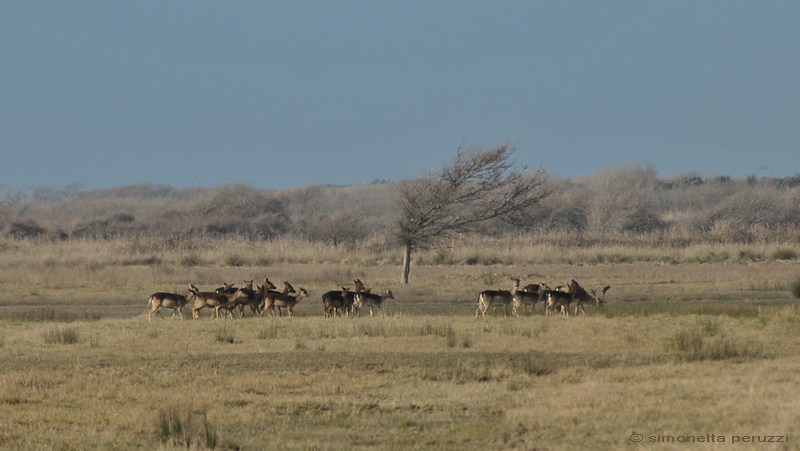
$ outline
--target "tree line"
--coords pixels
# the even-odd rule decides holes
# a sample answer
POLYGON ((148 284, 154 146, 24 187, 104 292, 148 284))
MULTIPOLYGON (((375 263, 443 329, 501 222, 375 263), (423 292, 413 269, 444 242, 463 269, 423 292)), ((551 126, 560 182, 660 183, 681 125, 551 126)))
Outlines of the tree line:
MULTIPOLYGON (((738 179, 722 175, 702 175, 692 172, 662 179, 650 164, 635 163, 599 170, 583 177, 561 178, 542 168, 531 169, 515 161, 516 149, 508 143, 482 148, 459 149, 447 165, 416 178, 399 181, 377 181, 366 185, 312 186, 265 191, 246 184, 229 183, 220 186, 183 188, 145 183, 104 189, 82 190, 77 184, 60 189, 42 186, 20 191, 0 184, 0 233, 9 239, 104 239, 129 236, 159 236, 173 239, 235 236, 250 240, 273 240, 288 236, 343 247, 356 246, 368 239, 402 249, 406 263, 414 250, 435 247, 462 234, 535 234, 544 240, 567 234, 574 239, 632 241, 644 235, 660 235, 678 245, 696 242, 732 242, 749 243, 771 237, 795 237, 800 223, 800 174, 788 177, 747 177, 738 179)), ((407 281, 409 265, 405 263, 402 278, 407 281)))

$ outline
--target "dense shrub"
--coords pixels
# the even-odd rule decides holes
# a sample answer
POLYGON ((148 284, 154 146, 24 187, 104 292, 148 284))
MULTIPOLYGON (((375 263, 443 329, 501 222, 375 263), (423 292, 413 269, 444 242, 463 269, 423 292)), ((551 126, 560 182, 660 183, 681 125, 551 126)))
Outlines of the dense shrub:
POLYGON ((9 237, 17 239, 32 238, 40 237, 46 233, 46 230, 40 226, 33 220, 29 220, 24 222, 12 222, 7 233, 9 237))

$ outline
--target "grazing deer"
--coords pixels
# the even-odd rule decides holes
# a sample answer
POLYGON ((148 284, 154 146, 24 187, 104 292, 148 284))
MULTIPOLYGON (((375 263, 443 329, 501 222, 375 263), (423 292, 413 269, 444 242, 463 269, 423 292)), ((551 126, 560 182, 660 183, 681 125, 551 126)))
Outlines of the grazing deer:
POLYGON ((173 314, 171 319, 175 319, 175 315, 179 314, 182 321, 184 318, 182 311, 183 307, 188 303, 186 296, 170 293, 158 292, 151 295, 147 304, 151 307, 148 316, 149 320, 152 320, 152 316, 156 313, 164 320, 164 316, 160 312, 161 307, 173 309, 173 314))
MULTIPOLYGON (((476 312, 476 319, 481 315, 484 319, 486 313, 490 307, 503 306, 504 317, 508 317, 508 307, 514 305, 514 295, 518 289, 519 281, 518 279, 511 279, 515 281, 511 291, 503 290, 485 290, 479 293, 478 300, 478 304, 476 312)), ((515 310, 511 313, 515 316, 517 316, 515 310)))
POLYGON ((585 290, 579 286, 578 287, 584 294, 580 295, 576 295, 577 302, 575 308, 575 313, 577 316, 579 308, 585 315, 586 313, 585 306, 588 305, 603 307, 605 303, 605 298, 606 292, 611 288, 610 284, 602 289, 602 297, 598 299, 596 289, 592 289, 591 295, 585 292, 585 290))
POLYGON ((208 307, 213 309, 212 318, 219 318, 221 308, 227 308, 228 304, 235 301, 238 297, 242 296, 242 289, 237 289, 232 293, 202 292, 191 283, 189 291, 194 297, 195 301, 192 311, 193 319, 200 319, 199 311, 204 308, 208 307))
POLYGON ((275 317, 274 307, 286 307, 289 316, 293 316, 293 308, 300 300, 309 295, 307 291, 303 288, 300 288, 298 292, 294 296, 287 294, 272 292, 266 294, 264 306, 260 312, 260 316, 262 316, 266 310, 269 310, 272 317, 275 317))
MULTIPOLYGON (((566 291, 554 290, 548 291, 546 295, 547 299, 547 314, 550 315, 558 308, 564 316, 569 316, 568 310, 571 303, 577 300, 576 307, 576 315, 578 308, 578 304, 584 304, 586 303, 595 304, 598 302, 597 298, 591 295, 584 289, 573 278, 570 283, 566 287, 566 291)), ((582 305, 580 309, 585 311, 582 305)))
POLYGON ((373 308, 378 309, 383 314, 384 312, 382 304, 386 299, 394 299, 392 292, 387 288, 381 296, 367 291, 359 291, 354 294, 354 305, 360 316, 361 309, 365 306, 368 306, 370 310, 370 316, 373 317, 373 308))
POLYGON ((354 279, 355 288, 355 291, 350 291, 344 287, 340 290, 334 290, 326 292, 322 296, 324 316, 333 316, 334 310, 338 316, 339 314, 340 309, 346 313, 351 313, 355 299, 355 292, 357 292, 363 291, 370 292, 364 286, 360 279, 354 279))

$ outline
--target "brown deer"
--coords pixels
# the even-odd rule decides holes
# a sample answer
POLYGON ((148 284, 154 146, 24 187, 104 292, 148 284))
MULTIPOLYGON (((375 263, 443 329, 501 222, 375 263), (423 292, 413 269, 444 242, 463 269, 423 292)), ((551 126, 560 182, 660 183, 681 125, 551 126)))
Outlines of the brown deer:
POLYGON ((386 299, 394 299, 392 292, 387 288, 381 296, 367 291, 359 291, 354 294, 354 306, 360 315, 361 310, 364 306, 368 306, 370 310, 370 316, 373 317, 373 308, 378 309, 383 315, 384 311, 382 305, 386 299))
POLYGON ((569 316, 567 309, 573 300, 572 294, 564 291, 556 290, 547 290, 544 295, 546 300, 546 308, 545 312, 546 316, 550 316, 557 310, 561 313, 569 316))
POLYGON ((240 289, 235 287, 233 283, 222 282, 224 286, 215 289, 215 293, 228 294, 235 293, 238 289, 242 295, 220 308, 227 311, 228 315, 235 319, 236 317, 235 310, 238 307, 240 317, 244 317, 244 307, 249 302, 257 299, 258 291, 253 289, 253 281, 252 279, 248 281, 244 280, 244 286, 240 289))
MULTIPOLYGON (((542 283, 543 284, 532 284, 526 285, 522 290, 516 289, 513 295, 513 312, 516 317, 520 305, 527 311, 533 312, 536 304, 543 300, 545 291, 549 289, 546 284, 542 283)), ((519 283, 519 279, 514 279, 517 287, 519 283)))
MULTIPOLYGON (((296 294, 296 291, 292 285, 288 281, 284 281, 284 289, 279 292, 275 290, 269 290, 268 293, 291 294, 296 294)), ((278 306, 278 313, 281 317, 283 313, 281 306, 278 306)), ((266 298, 263 298, 260 307, 263 308, 263 303, 266 298)))
POLYGON ((551 290, 546 293, 547 303, 547 309, 546 314, 550 315, 559 309, 564 316, 569 316, 568 310, 571 303, 577 300, 576 307, 576 315, 578 308, 578 304, 585 304, 583 303, 595 304, 598 302, 597 298, 591 295, 584 289, 573 278, 570 283, 566 287, 566 291, 555 290, 551 290))
POLYGON ((182 321, 184 318, 182 311, 183 307, 187 304, 188 301, 185 295, 170 293, 158 292, 151 295, 148 302, 150 309, 148 317, 151 321, 153 314, 157 314, 163 319, 165 319, 159 310, 162 308, 168 308, 173 309, 173 314, 171 319, 175 319, 175 315, 179 314, 182 321))
POLYGON ((330 291, 324 294, 322 298, 323 302, 323 308, 324 316, 326 317, 341 316, 341 312, 346 310, 348 296, 352 298, 354 294, 350 292, 348 287, 342 287, 341 293, 337 293, 334 291, 330 291))
MULTIPOLYGON (((514 295, 518 289, 519 281, 518 279, 511 279, 515 281, 511 290, 485 290, 479 293, 478 300, 478 304, 476 312, 476 319, 481 315, 484 319, 486 313, 490 307, 497 306, 503 306, 504 317, 508 317, 508 308, 514 306, 514 295)), ((515 316, 517 315, 515 310, 511 313, 515 316)))
POLYGON ((584 293, 577 297, 577 302, 575 308, 575 313, 577 316, 579 308, 582 313, 586 314, 585 306, 590 305, 602 307, 605 305, 605 299, 606 293, 611 287, 609 284, 602 289, 602 297, 598 298, 596 289, 592 289, 591 295, 587 294, 584 289, 579 287, 584 293))
POLYGON ((213 309, 212 318, 220 318, 220 310, 227 307, 229 303, 234 302, 238 297, 243 296, 242 289, 237 289, 232 293, 201 292, 198 288, 191 284, 189 291, 194 297, 195 301, 192 311, 193 319, 200 319, 199 311, 204 308, 208 307, 213 309))
POLYGON ((369 292, 364 286, 360 279, 354 279, 355 291, 350 291, 344 287, 340 290, 334 290, 326 292, 322 296, 324 316, 333 316, 334 310, 337 315, 340 315, 339 311, 341 310, 347 313, 351 313, 355 298, 355 293, 356 292, 364 291, 369 292))
POLYGON ((265 311, 269 310, 272 317, 275 317, 274 308, 277 307, 286 307, 289 316, 293 316, 293 308, 300 300, 309 295, 307 291, 303 288, 300 288, 298 292, 294 296, 287 294, 272 292, 268 293, 265 298, 264 306, 260 312, 260 316, 263 316, 265 311))

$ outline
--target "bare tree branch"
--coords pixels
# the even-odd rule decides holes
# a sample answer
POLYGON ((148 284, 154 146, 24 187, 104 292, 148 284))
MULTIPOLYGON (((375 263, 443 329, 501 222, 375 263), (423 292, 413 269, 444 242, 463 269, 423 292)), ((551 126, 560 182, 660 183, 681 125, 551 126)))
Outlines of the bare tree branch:
POLYGON ((402 282, 407 283, 411 251, 428 246, 437 240, 458 233, 479 230, 490 220, 497 219, 513 223, 522 223, 531 218, 531 209, 548 194, 543 185, 545 177, 541 169, 531 174, 526 172, 526 167, 517 165, 511 158, 517 149, 507 143, 489 148, 459 149, 453 161, 428 177, 403 181, 400 186, 399 215, 397 226, 397 236, 405 250, 402 282))

